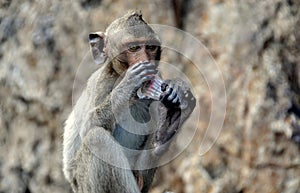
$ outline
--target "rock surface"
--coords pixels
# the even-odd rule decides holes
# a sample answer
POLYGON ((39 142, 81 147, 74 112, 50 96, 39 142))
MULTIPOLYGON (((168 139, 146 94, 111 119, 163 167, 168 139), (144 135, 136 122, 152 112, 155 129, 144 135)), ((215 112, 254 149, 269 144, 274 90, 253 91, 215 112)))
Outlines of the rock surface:
MULTIPOLYGON (((300 185, 300 71, 300 2, 296 0, 247 0, 243 1, 233 0, 188 1, 170 0, 162 2, 157 0, 149 2, 145 1, 86 0, 74 1, 42 1, 1 0, 0 6, 0 193, 39 192, 72 192, 62 173, 62 145, 63 123, 72 109, 72 88, 77 69, 89 50, 87 37, 90 31, 104 30, 112 20, 124 14, 128 9, 140 9, 148 22, 180 27, 199 39, 208 49, 217 63, 222 73, 226 88, 227 98, 226 115, 222 131, 210 150, 203 155, 199 156, 199 146, 210 121, 211 97, 206 81, 193 82, 199 101, 201 113, 199 123, 188 123, 187 126, 198 125, 198 130, 190 146, 175 160, 158 170, 151 193, 159 193, 167 190, 179 193, 192 193, 245 192, 299 193, 300 185)), ((207 64, 207 69, 214 77, 215 69, 209 69, 209 60, 203 59, 207 64)), ((193 77, 193 70, 188 67, 183 67, 186 73, 193 77)), ((171 54, 166 54, 170 61, 176 61, 171 54)), ((216 137, 211 134, 212 139, 216 137)))

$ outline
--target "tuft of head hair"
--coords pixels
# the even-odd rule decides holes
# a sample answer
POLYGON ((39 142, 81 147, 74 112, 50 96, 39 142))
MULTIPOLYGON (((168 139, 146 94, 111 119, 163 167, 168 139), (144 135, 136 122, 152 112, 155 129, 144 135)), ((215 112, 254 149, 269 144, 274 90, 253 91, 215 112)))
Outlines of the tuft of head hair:
POLYGON ((130 12, 128 17, 127 20, 128 26, 141 25, 146 24, 147 26, 147 24, 143 19, 142 14, 140 11, 139 13, 135 11, 134 12, 130 12))
POLYGON ((106 30, 106 34, 110 34, 117 33, 125 29, 132 28, 132 27, 145 25, 148 26, 147 22, 144 21, 141 11, 136 11, 130 10, 122 17, 115 20, 108 26, 106 30))

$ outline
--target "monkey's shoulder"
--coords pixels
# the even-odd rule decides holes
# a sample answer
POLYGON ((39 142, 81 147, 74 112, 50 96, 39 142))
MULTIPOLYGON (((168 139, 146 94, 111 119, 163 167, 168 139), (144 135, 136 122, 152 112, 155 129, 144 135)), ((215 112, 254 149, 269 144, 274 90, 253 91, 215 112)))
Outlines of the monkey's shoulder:
POLYGON ((105 66, 102 66, 102 67, 95 71, 90 77, 87 82, 86 88, 85 91, 90 98, 90 99, 98 101, 99 100, 103 99, 111 92, 113 88, 117 78, 115 74, 111 73, 106 69, 109 67, 105 66))

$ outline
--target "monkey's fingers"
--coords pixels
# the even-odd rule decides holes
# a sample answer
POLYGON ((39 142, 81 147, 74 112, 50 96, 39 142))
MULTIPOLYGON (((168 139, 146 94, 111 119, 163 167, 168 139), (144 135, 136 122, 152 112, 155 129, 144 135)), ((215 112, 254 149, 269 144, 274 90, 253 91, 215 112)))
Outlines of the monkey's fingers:
POLYGON ((179 85, 178 88, 176 95, 177 93, 177 95, 173 100, 172 102, 175 103, 180 103, 180 107, 184 102, 186 100, 183 99, 184 95, 184 93, 181 87, 179 85))
POLYGON ((178 85, 171 81, 168 85, 166 89, 166 94, 168 95, 167 100, 168 100, 175 104, 175 103, 179 102, 181 96, 180 91, 181 93, 180 87, 178 85))
POLYGON ((172 103, 176 103, 179 102, 179 104, 181 100, 181 96, 180 92, 178 92, 174 99, 173 98, 172 103))
MULTIPOLYGON (((174 109, 179 108, 180 102, 178 101, 175 103, 173 103, 173 100, 169 100, 169 98, 168 100, 169 94, 165 93, 163 94, 162 95, 160 101, 163 103, 166 108, 170 109, 174 109)), ((172 93, 172 88, 171 91, 172 93)))
POLYGON ((147 62, 143 62, 139 63, 130 67, 129 71, 130 71, 137 74, 142 72, 143 71, 147 69, 156 69, 156 68, 155 64, 154 64, 147 62))
POLYGON ((154 75, 158 73, 158 70, 157 69, 149 68, 149 64, 143 64, 145 65, 140 65, 138 68, 127 71, 127 73, 126 73, 128 77, 129 81, 136 82, 138 81, 145 76, 152 75, 154 75))
POLYGON ((138 74, 141 78, 142 77, 148 75, 156 75, 158 71, 159 70, 153 69, 147 69, 138 74))
POLYGON ((168 98, 168 100, 172 101, 173 103, 173 100, 177 97, 177 93, 179 88, 178 85, 174 84, 170 84, 172 85, 168 85, 171 87, 172 91, 168 98))

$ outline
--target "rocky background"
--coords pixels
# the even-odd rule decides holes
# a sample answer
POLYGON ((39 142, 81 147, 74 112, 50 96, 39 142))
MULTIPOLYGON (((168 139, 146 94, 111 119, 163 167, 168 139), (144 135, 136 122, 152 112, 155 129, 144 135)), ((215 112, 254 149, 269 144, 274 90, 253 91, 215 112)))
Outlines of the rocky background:
MULTIPOLYGON (((198 101, 206 108, 202 108, 199 123, 191 123, 199 127, 192 143, 177 159, 159 169, 151 193, 160 193, 167 190, 179 193, 217 193, 221 192, 236 193, 300 193, 300 19, 300 0, 208 0, 129 1, 105 0, 52 1, 42 0, 0 0, 0 193, 50 193, 57 192, 61 193, 72 192, 62 172, 62 145, 63 123, 72 109, 72 89, 76 71, 80 63, 89 49, 87 37, 90 31, 104 30, 109 23, 131 9, 142 10, 145 19, 150 23, 164 24, 181 28, 199 39, 209 50, 222 71, 227 93, 227 111, 222 131, 214 146, 203 156, 198 155, 198 147, 209 122, 210 105, 211 101, 208 88, 205 82, 196 83, 198 101)), ((186 67, 184 71, 189 74, 190 69, 186 67)), ((214 69, 209 70, 214 74, 214 69)))

